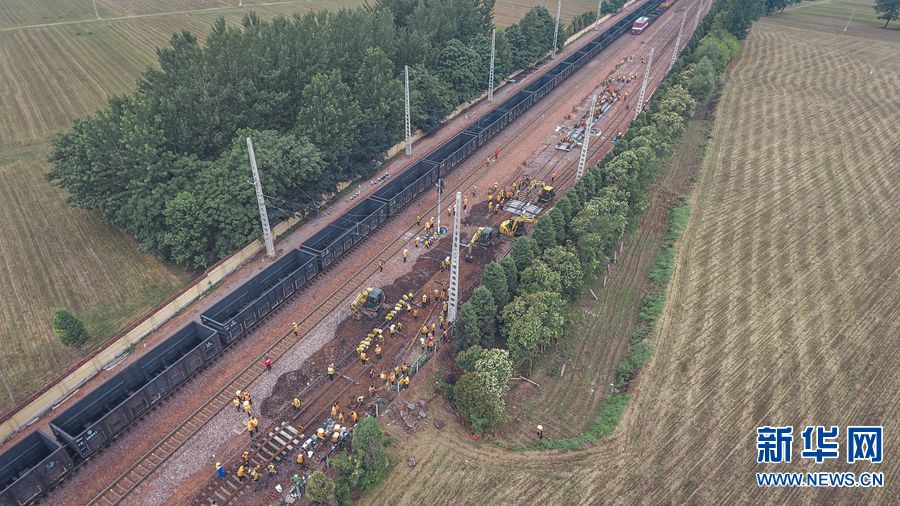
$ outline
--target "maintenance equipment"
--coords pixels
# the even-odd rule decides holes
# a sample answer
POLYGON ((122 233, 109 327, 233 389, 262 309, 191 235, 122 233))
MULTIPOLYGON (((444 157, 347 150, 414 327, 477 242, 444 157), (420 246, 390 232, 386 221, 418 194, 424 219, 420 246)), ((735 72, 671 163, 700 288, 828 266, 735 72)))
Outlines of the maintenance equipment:
POLYGON ((540 191, 538 198, 539 202, 549 202, 554 198, 555 194, 555 187, 548 185, 543 185, 540 191))
POLYGON ((383 290, 379 288, 369 287, 359 293, 351 304, 351 312, 356 320, 360 320, 362 315, 372 318, 377 317, 378 313, 384 306, 385 296, 383 290))
POLYGON ((464 258, 466 261, 471 262, 474 260, 473 251, 475 244, 486 248, 490 246, 496 236, 496 230, 492 227, 483 227, 478 228, 467 245, 467 252, 464 258))
POLYGON ((516 217, 503 221, 500 225, 500 233, 510 237, 518 237, 527 234, 526 223, 536 223, 537 218, 522 216, 514 216, 516 217))

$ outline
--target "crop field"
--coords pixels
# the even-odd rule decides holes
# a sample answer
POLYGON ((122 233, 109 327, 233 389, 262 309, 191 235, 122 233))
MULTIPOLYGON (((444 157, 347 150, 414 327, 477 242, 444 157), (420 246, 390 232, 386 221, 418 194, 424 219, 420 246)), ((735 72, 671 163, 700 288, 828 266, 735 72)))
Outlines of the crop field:
MULTIPOLYGON (((96 337, 85 349, 107 337, 187 283, 191 276, 137 252, 136 245, 127 236, 101 222, 97 216, 67 206, 64 194, 43 180, 51 136, 67 128, 75 118, 86 116, 105 104, 107 96, 130 92, 140 71, 155 62, 155 48, 166 45, 173 32, 188 30, 202 37, 216 18, 223 17, 230 23, 237 23, 251 8, 264 18, 324 8, 360 6, 361 0, 266 1, 244 0, 245 8, 236 8, 237 0, 145 0, 139 1, 97 0, 102 21, 96 21, 90 0, 0 0, 0 103, 0 172, 5 176, 0 203, 0 281, 4 294, 0 301, 0 380, 7 388, 0 389, 0 413, 10 407, 78 357, 80 353, 63 347, 50 330, 50 314, 59 307, 69 308, 82 318, 96 337)), ((500 1, 496 4, 498 23, 512 23, 537 1, 500 1)), ((566 2, 562 18, 567 19, 595 6, 589 1, 566 2)))
MULTIPOLYGON (((541 423, 559 437, 581 432, 596 414, 597 390, 609 389, 611 374, 589 369, 608 367, 608 357, 586 364, 579 354, 593 354, 589 345, 562 359, 575 360, 595 384, 559 379, 559 367, 539 366, 534 376, 545 391, 516 404, 511 428, 490 440, 476 441, 456 422, 410 435, 394 429, 396 467, 386 483, 364 499, 387 504, 459 503, 476 504, 555 504, 588 503, 643 504, 775 504, 896 503, 898 465, 888 441, 882 464, 845 464, 844 429, 848 425, 885 425, 885 434, 896 434, 900 403, 900 375, 896 374, 900 351, 900 188, 900 108, 893 106, 900 94, 900 36, 889 40, 860 31, 845 36, 826 21, 794 27, 788 18, 758 21, 730 75, 717 109, 715 126, 692 198, 692 213, 679 249, 667 307, 653 336, 655 351, 630 393, 632 398, 614 434, 583 451, 513 451, 509 446, 534 440, 534 424, 541 423), (877 471, 886 475, 883 489, 758 489, 755 471, 877 471), (757 425, 794 425, 794 460, 775 469, 755 464, 757 425), (802 444, 797 428, 807 425, 841 425, 841 458, 818 466, 798 457, 802 444), (411 455, 418 461, 412 469, 405 464, 411 455)), ((438 394, 423 388, 418 395, 431 398, 431 418, 454 420, 438 394)), ((596 348, 617 351, 604 341, 616 315, 602 307, 596 310, 611 320, 596 326, 596 348)), ((619 272, 630 263, 628 246, 619 272)), ((599 292, 602 301, 617 300, 599 292)))

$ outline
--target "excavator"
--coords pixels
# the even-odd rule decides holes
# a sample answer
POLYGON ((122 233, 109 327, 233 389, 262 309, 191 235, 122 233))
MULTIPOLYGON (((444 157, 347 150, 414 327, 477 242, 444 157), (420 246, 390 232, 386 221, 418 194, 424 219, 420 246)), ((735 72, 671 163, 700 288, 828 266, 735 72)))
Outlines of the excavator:
POLYGON ((526 234, 526 223, 535 223, 538 219, 524 216, 514 216, 516 217, 503 221, 500 225, 500 233, 510 237, 518 237, 526 234))
POLYGON ((555 195, 555 188, 552 186, 544 184, 541 188, 540 192, 538 196, 538 201, 543 202, 548 202, 552 200, 555 195))
POLYGON ((481 246, 488 247, 492 244, 493 240, 496 236, 496 229, 489 227, 479 227, 473 235, 467 246, 467 251, 464 257, 466 261, 471 262, 474 260, 473 249, 476 243, 481 246))
POLYGON ((351 312, 356 320, 360 320, 363 315, 372 318, 377 317, 379 311, 384 307, 385 297, 383 290, 380 288, 369 287, 357 294, 351 305, 351 312))

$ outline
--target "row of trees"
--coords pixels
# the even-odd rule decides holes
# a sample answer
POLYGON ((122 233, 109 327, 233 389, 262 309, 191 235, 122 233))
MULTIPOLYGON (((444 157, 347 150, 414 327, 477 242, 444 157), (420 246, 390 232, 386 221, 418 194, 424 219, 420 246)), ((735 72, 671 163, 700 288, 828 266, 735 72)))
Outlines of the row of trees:
POLYGON ((735 32, 744 33, 742 23, 730 24, 736 18, 730 9, 741 9, 739 0, 729 0, 716 5, 697 30, 670 74, 660 86, 650 107, 637 117, 625 137, 602 162, 587 172, 535 225, 532 236, 517 239, 508 256, 485 267, 481 284, 460 308, 455 345, 457 349, 456 361, 463 374, 450 391, 451 399, 479 433, 490 430, 503 421, 503 390, 496 387, 496 378, 509 378, 514 369, 530 363, 559 339, 567 322, 567 304, 582 294, 588 284, 599 276, 627 229, 634 226, 645 207, 645 195, 666 158, 672 154, 699 102, 709 95, 728 62, 738 53, 739 45, 735 32), (494 357, 507 350, 510 368, 498 365, 477 367, 480 358, 490 352, 494 357))
MULTIPOLYGON (((403 136, 403 66, 410 65, 412 120, 416 127, 432 133, 457 105, 482 93, 487 85, 494 0, 381 0, 361 8, 314 12, 266 22, 250 12, 237 28, 217 19, 204 45, 189 31, 173 35, 170 46, 157 50, 158 64, 141 74, 135 94, 110 98, 107 107, 77 122, 54 140, 49 179, 68 191, 71 205, 101 212, 103 218, 132 234, 144 250, 188 268, 202 268, 233 252, 259 233, 255 196, 250 180, 245 137, 253 137, 268 206, 274 221, 316 208, 339 183, 370 172, 388 148, 403 136)), ((503 76, 534 63, 551 49, 555 21, 544 7, 535 7, 520 22, 497 32, 497 75, 503 76)))

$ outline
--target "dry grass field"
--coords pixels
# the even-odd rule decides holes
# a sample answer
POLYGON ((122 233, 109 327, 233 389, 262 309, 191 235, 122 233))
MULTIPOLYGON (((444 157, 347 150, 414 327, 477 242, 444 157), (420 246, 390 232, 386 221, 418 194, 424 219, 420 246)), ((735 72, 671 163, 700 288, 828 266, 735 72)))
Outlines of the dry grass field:
MULTIPOLYGON (((819 21, 815 30, 792 27, 788 19, 759 21, 726 85, 698 185, 693 192, 691 218, 681 242, 667 307, 654 338, 655 352, 632 391, 632 399, 615 433, 585 451, 509 451, 505 442, 513 434, 475 443, 457 423, 411 435, 394 430, 397 466, 385 485, 363 499, 379 504, 460 504, 895 504, 900 493, 895 438, 900 407, 900 232, 900 106, 900 36, 889 41, 876 31, 842 35, 843 22, 819 21), (757 489, 755 471, 879 471, 885 474, 884 489, 757 489), (885 425, 885 456, 882 464, 845 464, 844 428, 855 425, 885 425), (798 457, 802 444, 797 429, 808 424, 841 425, 841 459, 816 466, 798 457), (756 426, 794 425, 793 464, 756 465, 756 426), (410 455, 418 460, 414 469, 404 465, 410 455)), ((535 421, 557 429, 561 435, 586 428, 582 409, 596 407, 593 393, 577 380, 568 392, 545 375, 541 388, 550 391, 533 410, 565 414, 563 419, 541 420, 521 412, 521 440, 532 438, 535 421)), ((429 417, 453 419, 436 396, 430 404, 429 417)), ((585 368, 584 374, 596 377, 595 389, 608 388, 608 376, 585 368)))
MULTIPOLYGON (((43 180, 51 136, 67 128, 75 118, 86 116, 105 104, 108 95, 130 92, 139 73, 155 61, 154 48, 167 44, 172 33, 185 29, 203 36, 217 16, 236 24, 251 8, 265 18, 324 8, 359 6, 363 0, 310 0, 280 1, 244 0, 245 8, 237 8, 237 0, 96 0, 103 21, 96 21, 90 0, 0 0, 0 131, 0 170, 4 183, 0 189, 0 384, 0 413, 10 407, 78 357, 80 353, 63 347, 52 333, 49 320, 53 310, 62 306, 73 310, 96 336, 86 349, 109 336, 189 281, 190 275, 139 254, 130 238, 103 223, 94 215, 71 208, 64 203, 65 195, 43 180)), ((498 19, 507 24, 517 19, 537 0, 499 0, 497 7, 498 19)), ((562 16, 566 19, 596 6, 590 0, 567 1, 562 16)))

